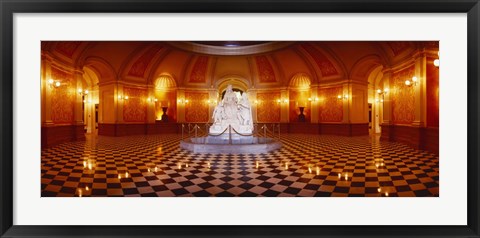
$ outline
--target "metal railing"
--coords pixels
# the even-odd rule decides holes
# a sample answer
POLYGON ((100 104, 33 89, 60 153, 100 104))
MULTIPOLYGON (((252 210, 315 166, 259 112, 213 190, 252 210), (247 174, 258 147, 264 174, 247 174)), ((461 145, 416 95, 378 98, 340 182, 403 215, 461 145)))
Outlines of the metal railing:
POLYGON ((209 133, 209 129, 212 124, 207 123, 201 124, 187 123, 189 124, 182 124, 181 139, 184 140, 189 140, 194 143, 199 144, 207 144, 207 137, 213 138, 220 137, 226 133, 228 133, 228 144, 234 144, 233 135, 237 135, 241 138, 251 138, 251 143, 254 144, 268 143, 272 140, 280 140, 280 124, 276 123, 254 123, 253 130, 251 134, 247 134, 241 133, 237 131, 230 125, 222 132, 218 134, 213 134, 209 133), (201 128, 205 128, 204 130, 201 128))

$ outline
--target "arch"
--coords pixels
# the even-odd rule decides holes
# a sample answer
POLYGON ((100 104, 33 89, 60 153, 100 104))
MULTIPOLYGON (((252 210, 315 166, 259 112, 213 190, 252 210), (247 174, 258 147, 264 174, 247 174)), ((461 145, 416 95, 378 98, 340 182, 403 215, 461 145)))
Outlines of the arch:
POLYGON ((83 67, 87 67, 97 74, 98 78, 98 83, 103 83, 117 80, 117 75, 113 67, 108 62, 101 58, 97 57, 87 57, 84 62, 83 67))
POLYGON ((153 84, 156 90, 166 89, 171 88, 175 88, 177 87, 175 79, 169 74, 164 73, 155 78, 153 84))
POLYGON ((226 90, 226 89, 228 85, 232 85, 232 87, 238 89, 243 92, 249 91, 247 90, 250 89, 250 82, 246 79, 240 76, 236 75, 227 75, 215 81, 214 87, 217 88, 218 92, 220 93, 226 90))
POLYGON ((308 74, 304 73, 297 73, 291 78, 289 84, 288 84, 290 88, 301 89, 299 90, 305 89, 309 89, 312 81, 311 78, 308 74))
POLYGON ((349 78, 360 81, 367 82, 371 72, 379 66, 383 66, 385 65, 381 57, 375 54, 376 55, 368 55, 361 58, 353 65, 349 78))

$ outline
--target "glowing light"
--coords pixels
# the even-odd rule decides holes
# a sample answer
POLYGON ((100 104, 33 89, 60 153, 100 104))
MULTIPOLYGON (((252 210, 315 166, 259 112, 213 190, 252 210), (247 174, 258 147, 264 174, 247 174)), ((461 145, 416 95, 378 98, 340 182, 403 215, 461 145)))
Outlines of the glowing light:
POLYGON ((81 190, 79 187, 78 192, 79 197, 82 197, 83 193, 82 188, 81 190))
POLYGON ((87 161, 84 160, 83 163, 84 168, 88 167, 87 166, 87 161))
POLYGON ((129 96, 125 96, 125 100, 128 100, 129 98, 129 96))
POLYGON ((260 168, 259 167, 259 161, 256 161, 256 169, 260 168))
POLYGON ((157 166, 156 168, 155 166, 155 172, 159 171, 158 170, 157 166))
POLYGON ((439 59, 435 59, 433 62, 433 63, 435 67, 439 67, 440 61, 439 59))
POLYGON ((338 178, 341 178, 341 173, 338 173, 338 178))
POLYGON ((78 93, 82 94, 80 93, 82 93, 82 89, 78 89, 78 93))
POLYGON ((410 80, 406 80, 405 83, 406 86, 410 86, 411 84, 410 80))
POLYGON ((381 188, 379 188, 376 190, 380 193, 381 192, 381 188))
POLYGON ((177 165, 179 170, 180 168, 181 170, 181 163, 179 163, 177 165))
POLYGON ((317 165, 316 170, 316 175, 320 175, 320 169, 317 165))
POLYGON ((49 79, 48 81, 48 85, 49 83, 50 85, 54 83, 54 80, 53 79, 49 79))
POLYGON ((308 167, 309 174, 310 173, 312 173, 312 171, 311 167, 308 167))
POLYGON ((413 82, 417 82, 418 79, 415 75, 413 78, 412 76, 412 80, 413 82))
POLYGON ((58 87, 62 84, 58 81, 56 83, 55 81, 55 86, 58 87))
POLYGON ((118 178, 119 179, 121 179, 121 175, 119 173, 118 178))
POLYGON ((129 173, 127 172, 125 172, 125 178, 128 178, 129 177, 129 173))
POLYGON ((285 169, 289 170, 288 169, 289 167, 288 166, 289 162, 286 162, 285 165, 285 169))
POLYGON ((377 89, 377 93, 380 94, 382 93, 382 90, 381 89, 377 89))
POLYGON ((210 170, 211 166, 210 162, 207 162, 207 168, 209 168, 210 170))
POLYGON ((388 197, 389 195, 389 193, 387 192, 385 192, 385 196, 388 197))
POLYGON ((89 191, 89 187, 87 185, 85 189, 87 191, 89 191))
POLYGON ((147 171, 150 172, 151 172, 150 168, 148 168, 147 171))
POLYGON ((85 90, 85 92, 83 93, 88 94, 89 92, 89 90, 85 90))
POLYGON ((348 179, 348 174, 346 172, 345 177, 346 182, 348 179))

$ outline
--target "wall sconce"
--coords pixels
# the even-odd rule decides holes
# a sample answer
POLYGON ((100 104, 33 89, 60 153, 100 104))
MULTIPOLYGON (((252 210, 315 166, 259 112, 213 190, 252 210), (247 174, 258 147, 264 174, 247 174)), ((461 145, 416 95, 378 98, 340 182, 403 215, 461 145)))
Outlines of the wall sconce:
POLYGON ((382 102, 383 104, 384 100, 384 96, 388 94, 389 93, 389 89, 387 88, 386 88, 382 91, 381 89, 377 89, 376 91, 379 96, 381 96, 381 99, 378 99, 378 98, 375 100, 378 104, 378 102, 382 102))
POLYGON ((255 100, 254 102, 255 104, 259 104, 259 100, 255 100))
POLYGON ((156 98, 148 98, 147 101, 152 102, 156 102, 159 100, 156 98))
POLYGON ((90 90, 87 90, 83 91, 82 89, 78 89, 78 93, 81 95, 88 95, 89 91, 90 90))
POLYGON ((418 82, 418 79, 415 75, 414 78, 413 76, 411 80, 406 79, 408 80, 405 81, 405 85, 409 87, 412 86, 416 86, 418 82))
MULTIPOLYGON (((439 67, 440 61, 439 59, 435 59, 433 62, 433 63, 435 67, 439 67)), ((437 54, 439 57, 439 50, 437 54)))
POLYGON ((277 103, 285 103, 285 104, 289 102, 289 100, 287 99, 277 99, 277 103))
POLYGON ((129 96, 123 96, 120 95, 119 94, 118 99, 123 100, 121 99, 128 100, 129 98, 129 96))
POLYGON ((317 102, 319 100, 316 96, 315 98, 308 98, 308 101, 313 102, 317 102))
POLYGON ((54 81, 53 79, 49 79, 47 82, 50 87, 54 87, 57 88, 61 86, 61 82, 59 81, 54 81))
POLYGON ((347 100, 348 99, 348 95, 342 95, 344 96, 340 95, 337 95, 337 99, 340 100, 347 100))
POLYGON ((217 105, 218 101, 216 100, 209 100, 211 99, 207 100, 207 104, 210 104, 217 105))
POLYGON ((182 104, 186 104, 190 101, 187 99, 178 99, 177 102, 182 104))

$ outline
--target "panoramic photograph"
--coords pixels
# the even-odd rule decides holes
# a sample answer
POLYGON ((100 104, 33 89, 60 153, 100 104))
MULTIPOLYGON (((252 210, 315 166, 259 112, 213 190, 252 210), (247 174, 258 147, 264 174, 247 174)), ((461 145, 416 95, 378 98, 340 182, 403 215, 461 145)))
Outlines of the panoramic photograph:
POLYGON ((41 169, 40 197, 385 197, 439 197, 439 78, 440 62, 439 41, 41 41, 41 169))

